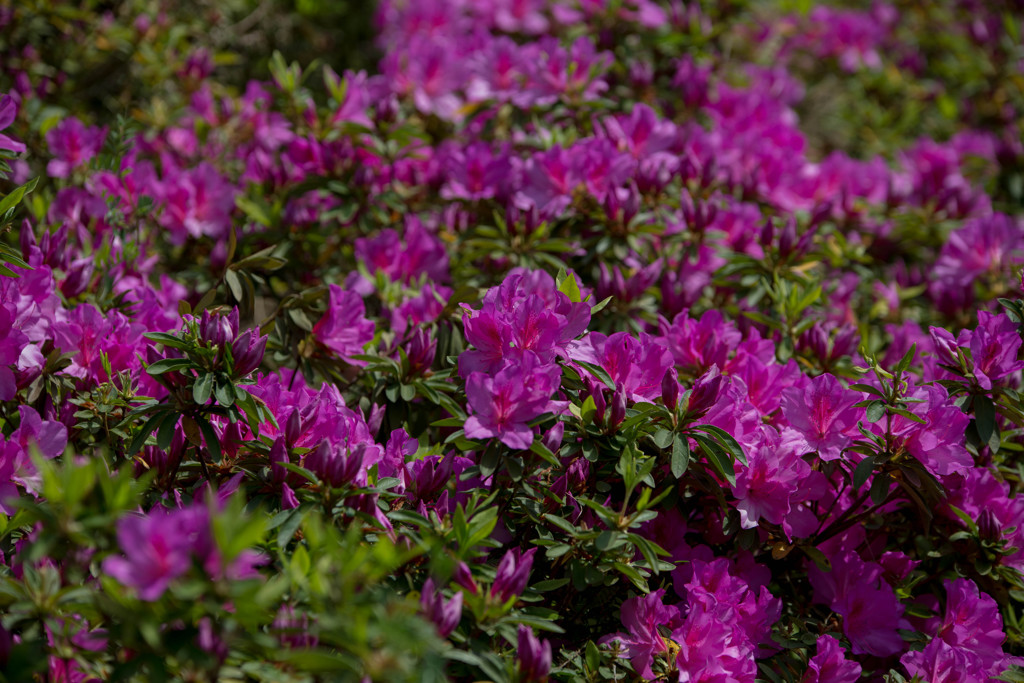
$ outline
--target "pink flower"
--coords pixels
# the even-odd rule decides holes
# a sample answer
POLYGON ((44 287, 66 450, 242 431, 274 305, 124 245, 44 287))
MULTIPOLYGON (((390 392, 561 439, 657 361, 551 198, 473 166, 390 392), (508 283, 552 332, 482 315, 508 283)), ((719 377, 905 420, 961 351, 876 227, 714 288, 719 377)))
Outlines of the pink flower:
POLYGON ((51 176, 59 178, 67 178, 74 169, 84 165, 99 154, 106 136, 106 128, 86 127, 76 118, 70 117, 63 120, 46 134, 46 140, 51 153, 56 157, 47 164, 47 173, 51 176))
POLYGON ((860 680, 862 668, 858 663, 847 659, 845 650, 836 639, 828 635, 820 635, 816 641, 817 653, 809 661, 807 670, 800 683, 855 683, 860 680))
POLYGON ((517 633, 517 658, 519 665, 520 679, 525 683, 543 681, 547 681, 552 661, 551 646, 549 641, 536 638, 531 627, 520 624, 517 633))
POLYGON ((423 611, 429 620, 433 622, 440 637, 446 638, 455 630, 461 618, 462 612, 463 595, 461 591, 457 592, 449 599, 445 600, 441 592, 436 589, 433 579, 428 578, 423 587, 420 603, 423 611))
POLYGON ((526 449, 533 443, 534 433, 527 423, 552 408, 550 397, 560 384, 561 374, 559 366, 555 364, 542 364, 536 355, 528 352, 518 361, 510 362, 492 378, 481 371, 470 374, 466 384, 467 401, 473 413, 465 423, 466 436, 473 439, 497 438, 509 448, 526 449))
POLYGON ((853 405, 861 399, 861 394, 844 388, 836 378, 828 373, 812 379, 804 388, 792 387, 783 390, 781 405, 783 414, 792 426, 803 438, 802 443, 797 444, 807 452, 817 451, 822 461, 838 460, 844 448, 850 444, 858 420, 863 414, 863 408, 857 408, 853 405))
POLYGON ((327 310, 324 315, 313 328, 312 333, 315 339, 343 359, 354 365, 365 365, 365 361, 359 361, 350 357, 363 353, 365 345, 374 338, 374 323, 365 317, 365 307, 361 298, 353 292, 344 290, 337 285, 331 284, 329 288, 329 301, 327 310))
POLYGON ((621 619, 628 632, 612 634, 601 639, 602 644, 615 641, 626 647, 626 656, 630 659, 635 671, 646 679, 654 679, 654 674, 650 666, 655 654, 668 654, 668 644, 659 631, 659 627, 675 628, 681 625, 682 619, 678 606, 662 604, 666 589, 660 589, 646 595, 627 599, 621 606, 621 619))
POLYGON ((626 332, 619 332, 608 336, 598 333, 590 333, 578 342, 570 344, 570 358, 594 363, 604 368, 619 388, 623 390, 631 402, 652 402, 662 394, 661 385, 667 370, 672 367, 672 358, 662 341, 642 332, 638 338, 626 332))
MULTIPOLYGON (((6 129, 13 123, 17 113, 17 106, 13 98, 9 94, 0 95, 0 131, 6 129)), ((26 152, 26 146, 22 143, 0 133, 0 150, 9 151, 17 154, 26 152)))
POLYGON ((828 606, 843 618, 843 632, 851 641, 853 654, 870 654, 882 657, 892 656, 903 650, 903 641, 896 630, 911 626, 903 617, 904 609, 891 586, 883 580, 883 568, 874 562, 865 562, 853 549, 830 554, 831 571, 824 571, 815 564, 808 563, 808 578, 814 590, 814 601, 828 606))
POLYGON ((37 491, 41 483, 31 459, 32 449, 37 449, 39 454, 48 459, 52 459, 64 452, 68 438, 66 427, 59 422, 42 420, 38 413, 29 406, 18 406, 20 424, 11 435, 0 443, 0 513, 13 514, 14 510, 4 503, 6 499, 18 496, 18 485, 29 491, 37 491))

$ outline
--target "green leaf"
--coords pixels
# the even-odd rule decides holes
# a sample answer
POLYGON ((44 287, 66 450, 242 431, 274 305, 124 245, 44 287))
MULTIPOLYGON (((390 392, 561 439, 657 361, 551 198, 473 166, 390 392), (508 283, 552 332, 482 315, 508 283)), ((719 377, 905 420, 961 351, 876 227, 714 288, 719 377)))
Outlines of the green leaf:
POLYGON ((867 456, 857 466, 854 471, 852 476, 853 486, 855 490, 859 489, 867 481, 874 469, 875 459, 873 456, 867 456))
POLYGON ((34 178, 25 184, 18 187, 0 201, 0 216, 2 216, 15 207, 27 193, 32 191, 38 182, 38 178, 34 178))
POLYGON ((712 439, 702 435, 694 435, 694 437, 702 447, 702 449, 713 469, 732 486, 735 486, 735 470, 733 461, 725 451, 712 439))
POLYGON ((995 408, 988 396, 980 395, 974 396, 974 406, 975 424, 982 443, 988 444, 996 428, 995 419, 995 408))
POLYGON ((690 458, 690 450, 687 438, 680 434, 676 434, 672 442, 671 469, 673 476, 677 479, 681 478, 687 470, 690 458))
POLYGON ((556 467, 561 467, 561 463, 553 453, 538 439, 530 445, 530 451, 534 453, 550 464, 556 467))
POLYGON ((142 448, 149 436, 157 427, 160 421, 166 417, 167 413, 162 411, 156 413, 147 420, 128 446, 127 453, 130 455, 137 452, 142 448))
POLYGON ((205 419, 205 418, 199 417, 196 420, 203 435, 206 447, 213 462, 218 463, 222 460, 222 453, 219 439, 212 425, 205 419))
POLYGON ((914 343, 896 366, 896 371, 900 373, 905 372, 912 362, 916 354, 916 343, 914 343))
POLYGON ((673 431, 663 428, 661 428, 653 434, 652 439, 657 447, 661 449, 667 448, 672 444, 674 437, 673 431))
POLYGON ((558 291, 566 295, 572 303, 581 303, 582 297, 580 289, 574 273, 568 273, 558 285, 558 291))
POLYGON ((224 375, 219 375, 216 379, 214 391, 214 395, 218 403, 224 407, 229 407, 234 404, 236 396, 235 388, 229 379, 224 375))
POLYGON ((729 434, 720 428, 712 425, 695 425, 693 429, 707 432, 713 435, 721 446, 736 460, 745 465, 748 464, 744 453, 741 447, 735 439, 729 434))
POLYGON ((209 372, 201 375, 196 381, 193 386, 193 400, 199 405, 205 406, 208 402, 212 393, 214 381, 214 374, 209 372))
POLYGON ((885 414, 885 404, 880 400, 874 400, 867 404, 866 414, 866 418, 870 423, 878 422, 885 414))
POLYGON ((614 381, 607 372, 606 370, 599 366, 585 361, 576 361, 576 363, 589 371, 597 378, 602 381, 605 385, 607 387, 613 391, 616 389, 616 385, 614 381))
POLYGON ((166 358, 157 361, 147 366, 146 371, 151 375, 157 375, 172 371, 180 371, 193 366, 193 362, 189 359, 181 358, 166 358))
POLYGON ((157 444, 160 449, 166 451, 169 449, 175 432, 175 428, 179 421, 179 414, 175 413, 168 413, 165 420, 161 422, 157 438, 157 444))

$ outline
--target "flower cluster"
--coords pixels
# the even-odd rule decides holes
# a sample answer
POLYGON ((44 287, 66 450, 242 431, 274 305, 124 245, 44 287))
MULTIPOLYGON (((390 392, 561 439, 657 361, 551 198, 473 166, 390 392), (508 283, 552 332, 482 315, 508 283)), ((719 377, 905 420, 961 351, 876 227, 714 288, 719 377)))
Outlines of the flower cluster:
MULTIPOLYGON (((19 6, 0 13, 0 233, 0 349, 0 667, 11 680, 251 679, 572 681, 801 682, 1010 680, 1024 668, 1024 498, 1020 497, 1024 417, 1024 172, 1021 22, 1008 3, 819 5, 797 14, 792 3, 703 3, 674 0, 381 0, 374 11, 377 71, 307 66, 274 52, 266 80, 236 80, 252 61, 225 51, 234 30, 247 34, 237 47, 278 44, 301 19, 231 13, 194 17, 137 0, 105 16, 56 0, 50 24, 19 6)), ((299 3, 313 37, 332 19, 354 26, 355 4, 299 3)))

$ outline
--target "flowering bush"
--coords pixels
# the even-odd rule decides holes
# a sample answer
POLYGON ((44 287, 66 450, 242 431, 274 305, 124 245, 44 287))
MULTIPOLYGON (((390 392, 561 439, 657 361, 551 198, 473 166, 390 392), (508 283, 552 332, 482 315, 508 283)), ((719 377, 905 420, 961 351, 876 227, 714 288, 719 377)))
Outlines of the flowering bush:
POLYGON ((1024 26, 1012 3, 719 3, 672 0, 382 0, 375 9, 375 72, 349 70, 356 43, 314 65, 300 35, 334 39, 316 24, 363 16, 346 3, 233 2, 195 14, 183 3, 53 3, 0 10, 0 266, 0 681, 437 681, 924 682, 1024 681, 1024 399, 1024 146, 1024 26), (262 48, 260 66, 239 66, 262 48))

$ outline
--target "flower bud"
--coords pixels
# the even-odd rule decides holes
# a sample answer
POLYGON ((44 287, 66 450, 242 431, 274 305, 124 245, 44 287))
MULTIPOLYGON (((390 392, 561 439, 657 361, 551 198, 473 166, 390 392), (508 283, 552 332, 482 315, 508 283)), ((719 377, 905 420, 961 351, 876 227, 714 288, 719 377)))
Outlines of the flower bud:
POLYGON ((551 648, 549 641, 537 638, 530 627, 520 624, 518 628, 518 643, 517 660, 519 664, 520 680, 526 682, 536 681, 541 682, 547 680, 552 661, 551 648))
POLYGON ((721 390, 722 378, 717 363, 696 381, 688 399, 687 415, 691 417, 700 417, 706 414, 718 399, 721 390))
POLYGON ((285 443, 289 449, 293 448, 296 444, 302 433, 301 426, 301 418, 298 409, 293 409, 286 420, 284 432, 285 443))
POLYGON ((472 573, 468 565, 464 562, 460 561, 455 570, 453 576, 453 581, 472 594, 475 595, 479 594, 479 587, 473 578, 472 573))
POLYGON ((306 455, 304 466, 315 474, 323 481, 334 488, 338 488, 355 480, 361 470, 365 453, 365 444, 359 444, 352 450, 348 450, 344 453, 330 445, 324 439, 313 451, 306 455))
POLYGON ((625 418, 627 406, 627 399, 625 391, 621 387, 616 389, 613 394, 612 401, 609 413, 608 426, 613 428, 618 426, 625 418))
POLYGON ((535 547, 523 553, 517 548, 507 551, 499 564, 490 593, 498 602, 503 604, 512 598, 521 594, 526 588, 537 548, 535 547))
POLYGON ((436 353, 436 341, 431 333, 419 326, 409 337, 406 341, 404 349, 409 363, 409 376, 415 376, 423 375, 433 363, 436 353))
POLYGON ((680 386, 674 369, 669 369, 663 377, 661 386, 663 403, 669 410, 674 412, 677 406, 680 393, 680 386))
POLYGON ((231 351, 235 376, 242 377, 249 375, 261 364, 264 355, 267 342, 267 336, 259 336, 251 330, 246 330, 243 334, 235 339, 231 345, 231 351))
POLYGON ((421 593, 421 606, 428 619, 433 622, 440 637, 447 638, 455 629, 461 619, 463 598, 462 592, 455 593, 451 599, 445 600, 440 591, 436 590, 433 580, 428 578, 421 593))
POLYGON ((995 542, 1001 539, 1002 535, 1001 527, 991 510, 985 508, 981 513, 978 519, 978 533, 982 541, 995 542))

